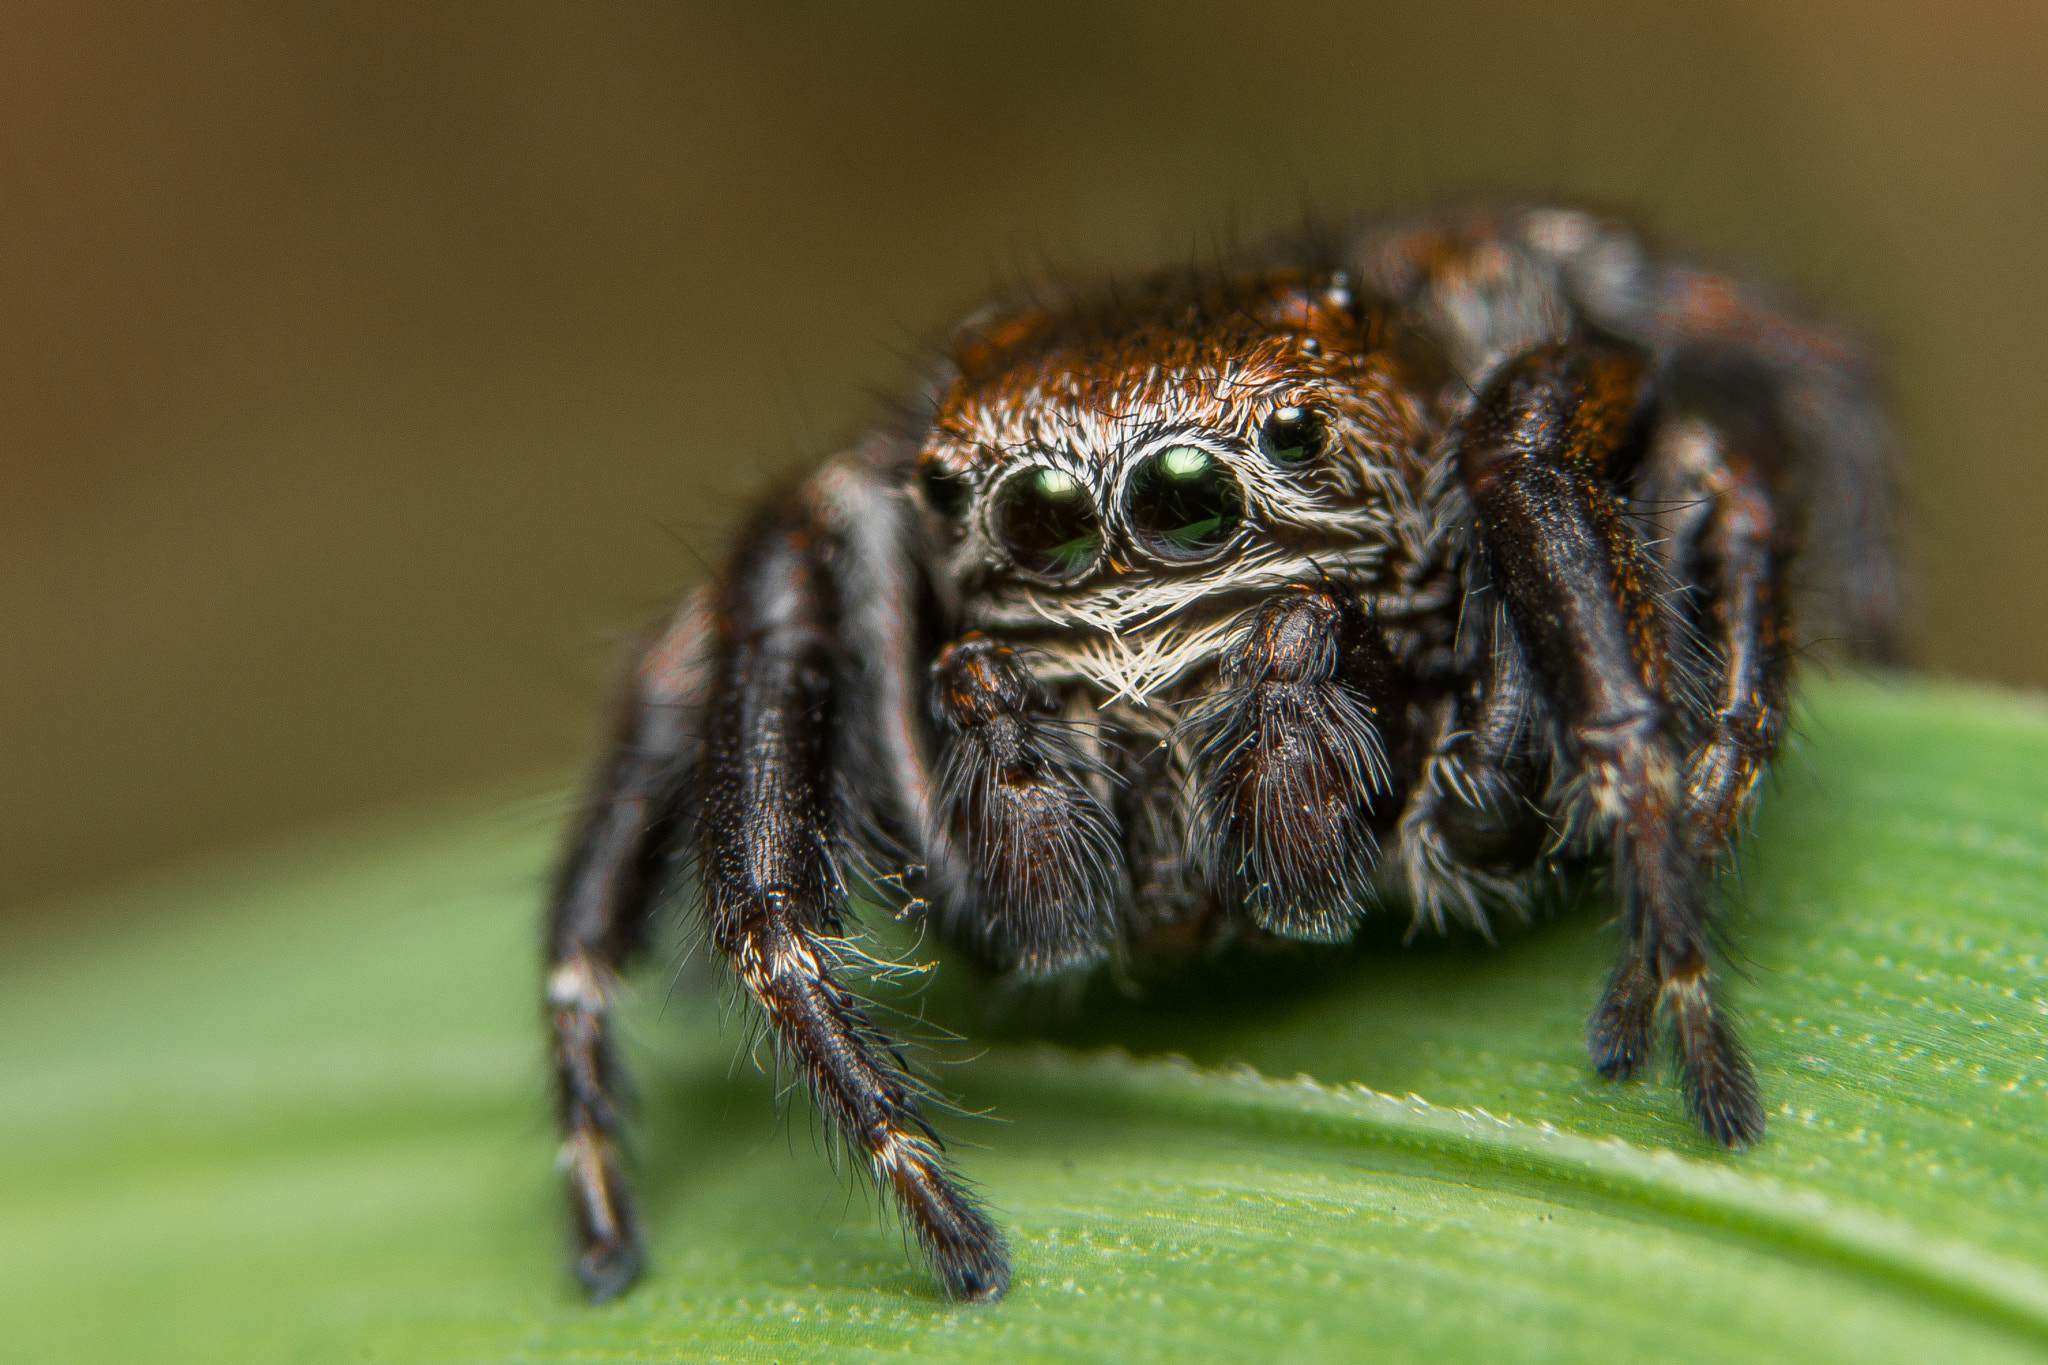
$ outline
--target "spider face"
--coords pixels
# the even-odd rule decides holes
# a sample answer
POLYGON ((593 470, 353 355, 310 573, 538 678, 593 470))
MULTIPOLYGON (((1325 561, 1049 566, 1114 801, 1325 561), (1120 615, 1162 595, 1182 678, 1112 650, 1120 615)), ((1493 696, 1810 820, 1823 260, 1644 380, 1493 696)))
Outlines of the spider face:
POLYGON ((974 380, 963 375, 946 396, 919 460, 925 508, 962 533, 959 571, 1068 587, 1096 578, 1178 570, 1228 559, 1262 523, 1279 524, 1314 491, 1311 483, 1286 476, 1305 474, 1320 453, 1325 429, 1317 419, 1330 378, 1321 340, 1309 329, 1250 337, 1239 327, 1177 335, 1166 333, 980 357, 990 371, 974 380))
POLYGON ((1147 302, 1159 315, 1133 326, 1132 319, 1031 311, 971 328, 956 345, 957 363, 914 458, 913 496, 940 558, 942 587, 962 602, 964 622, 993 631, 1067 630, 1066 664, 1115 694, 1150 699, 1214 654, 1185 648, 1186 632, 1207 630, 1211 647, 1245 595, 1303 575, 1386 576, 1417 535, 1413 489, 1431 432, 1421 384, 1437 382, 1439 367, 1415 338, 1399 335, 1361 307, 1347 276, 1274 269, 1190 298, 1165 290, 1147 302))
POLYGON ((615 974, 643 940, 665 868, 693 865, 706 933, 832 1122, 898 1204, 948 1295, 994 1299, 1008 1282, 1003 1237, 955 1180, 900 1057, 839 973, 848 880, 929 918, 939 936, 992 971, 1038 979, 1118 964, 1152 972, 1234 940, 1344 941, 1366 914, 1401 914, 1436 930, 1524 911, 1545 880, 1599 862, 1624 906, 1622 952, 1586 1031, 1594 1066, 1617 1078, 1639 1070, 1661 1023, 1674 1042, 1689 1108, 1709 1140, 1738 1147, 1762 1136, 1759 1087, 1709 988, 1710 881, 1781 734, 1791 660, 1803 635, 1886 646, 1896 597, 1886 521, 1888 430, 1854 349, 1733 281, 1649 255, 1624 226, 1568 209, 1501 209, 1365 232, 1330 259, 1287 245, 1237 273, 1166 272, 1140 285, 987 311, 962 326, 908 430, 878 430, 757 514, 718 579, 692 596, 646 650, 552 904, 548 997, 581 1279, 601 1298, 638 1269, 638 1235, 617 1150, 608 1018, 615 974))

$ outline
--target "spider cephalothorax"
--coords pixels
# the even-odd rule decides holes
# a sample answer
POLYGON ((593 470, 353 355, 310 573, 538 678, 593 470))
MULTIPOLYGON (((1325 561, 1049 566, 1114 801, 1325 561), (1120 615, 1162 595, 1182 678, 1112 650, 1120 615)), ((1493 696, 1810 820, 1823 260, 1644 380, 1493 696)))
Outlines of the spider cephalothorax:
POLYGON ((1897 604, 1886 527, 1890 435, 1855 353, 1728 280, 1649 256, 1622 226, 1571 210, 1467 213, 1359 236, 1345 251, 1280 250, 1233 273, 1172 272, 1131 287, 989 310, 964 325, 907 423, 876 431, 755 517, 719 580, 694 594, 649 645, 625 692, 618 735, 566 861, 550 921, 548 994, 582 1281, 598 1296, 620 1289, 638 1267, 638 1239, 617 1151, 616 1070, 605 1023, 618 967, 640 946, 669 866, 690 864, 709 937, 832 1122, 898 1203, 949 1295, 991 1299, 1008 1283, 1003 1238, 953 1178, 896 1048, 837 974, 849 882, 929 912, 942 937, 991 970, 1029 978, 1083 972, 1106 961, 1159 965, 1236 936, 1341 942, 1368 911, 1391 910, 1437 928, 1516 910, 1562 864, 1604 861, 1620 907, 1624 947, 1587 1031, 1595 1066, 1614 1077, 1639 1069, 1660 1019, 1672 1030, 1689 1107, 1708 1137, 1733 1147, 1762 1135, 1757 1083, 1708 987, 1709 879, 1782 732, 1789 658, 1802 637, 1885 650, 1897 604))

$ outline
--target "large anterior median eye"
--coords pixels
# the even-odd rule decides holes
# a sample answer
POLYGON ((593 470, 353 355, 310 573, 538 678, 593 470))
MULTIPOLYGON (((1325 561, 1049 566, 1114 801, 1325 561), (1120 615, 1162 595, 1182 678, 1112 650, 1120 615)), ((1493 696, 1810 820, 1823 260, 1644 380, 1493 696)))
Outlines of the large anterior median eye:
POLYGON ((1126 514, 1142 546, 1166 559, 1195 559, 1225 544, 1236 531, 1242 516, 1243 499, 1240 485, 1224 464, 1208 451, 1192 446, 1169 446, 1145 458, 1130 474, 1125 500, 1126 514))
POLYGON ((993 535, 1021 569, 1054 578, 1074 578, 1092 566, 1099 553, 1103 535, 1090 492, 1079 479, 1065 471, 1048 466, 1034 466, 1009 478, 998 492, 993 511, 993 535))

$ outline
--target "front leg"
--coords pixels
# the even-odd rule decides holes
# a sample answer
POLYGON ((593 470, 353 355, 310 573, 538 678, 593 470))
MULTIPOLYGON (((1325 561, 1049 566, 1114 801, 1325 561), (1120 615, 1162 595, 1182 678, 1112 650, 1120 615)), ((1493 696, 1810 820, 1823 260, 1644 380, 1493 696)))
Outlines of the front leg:
POLYGON ((651 910, 675 862, 694 862, 711 944, 765 1015, 781 1057, 792 1060, 837 1134, 867 1160, 881 1190, 895 1200, 948 1295, 969 1301, 999 1298, 1009 1279, 1003 1237, 954 1180, 896 1046, 837 975, 845 855, 879 851, 914 830, 930 784, 902 706, 916 637, 911 584, 889 487, 862 461, 835 461, 749 528, 720 584, 697 595, 639 663, 600 782, 564 865, 549 918, 547 994, 580 1278, 593 1299, 617 1294, 642 1263, 638 1226, 618 1145, 624 1075, 609 1039, 608 1017, 620 973, 645 937, 651 910))
POLYGON ((879 1186, 894 1198, 948 1296, 968 1301, 1000 1298, 1009 1279, 1002 1235, 957 1183, 921 1110, 898 1050, 833 972, 843 890, 833 856, 838 818, 830 760, 845 723, 834 682, 862 665, 841 659, 825 562, 828 529, 800 497, 771 511, 742 542, 736 568, 718 603, 718 627, 723 647, 707 721, 696 836, 711 941, 764 1012, 779 1048, 793 1060, 836 1132, 869 1161, 879 1186))
POLYGON ((1609 489, 1636 419, 1646 380, 1645 363, 1636 353, 1565 343, 1527 351, 1498 370, 1459 429, 1458 461, 1492 573, 1560 732, 1566 759, 1580 775, 1586 834, 1611 846, 1627 942, 1588 1032, 1591 1052, 1603 1073, 1626 1076, 1641 1063, 1654 1018, 1661 1011, 1674 1025, 1689 1108, 1706 1134, 1726 1146, 1745 1145, 1762 1136, 1764 1118, 1753 1073, 1710 994, 1705 923, 1708 885, 1686 802, 1686 765, 1672 731, 1671 663, 1644 554, 1609 489))

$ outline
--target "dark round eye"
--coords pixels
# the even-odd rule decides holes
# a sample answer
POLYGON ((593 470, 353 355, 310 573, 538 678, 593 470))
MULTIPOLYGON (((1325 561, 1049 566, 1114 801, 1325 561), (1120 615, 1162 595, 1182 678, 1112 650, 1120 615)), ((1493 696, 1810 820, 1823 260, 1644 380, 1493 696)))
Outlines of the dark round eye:
POLYGON ((1278 408, 1269 416, 1261 429, 1259 443, 1262 453, 1275 464, 1288 467, 1306 464, 1322 454, 1325 437, 1325 425, 1321 414, 1308 407, 1290 405, 1278 408))
POLYGON ((935 459, 926 461, 918 471, 920 487, 926 504, 939 515, 950 518, 956 517, 965 510, 971 500, 972 486, 964 476, 951 470, 935 459))
POLYGON ((1033 466, 1008 479, 998 492, 993 511, 993 534, 1019 567, 1051 578, 1075 577, 1094 564, 1103 540, 1093 501, 1086 486, 1071 473, 1048 466, 1033 466))
POLYGON ((1217 457, 1195 446, 1170 446, 1147 457, 1132 471, 1125 499, 1126 513, 1139 539, 1147 549, 1165 559, 1195 558, 1228 542, 1241 521, 1243 498, 1239 483, 1217 457))

